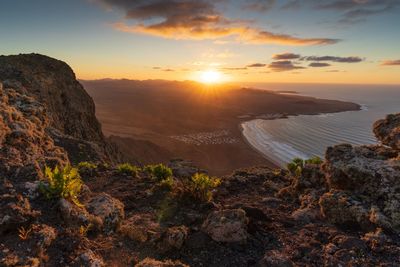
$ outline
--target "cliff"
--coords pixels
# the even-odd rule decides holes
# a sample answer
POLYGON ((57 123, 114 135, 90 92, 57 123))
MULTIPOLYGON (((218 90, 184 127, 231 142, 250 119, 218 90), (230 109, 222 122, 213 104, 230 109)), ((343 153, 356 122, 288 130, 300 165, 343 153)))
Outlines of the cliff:
POLYGON ((92 124, 89 118, 95 119, 91 100, 82 92, 59 94, 63 90, 82 90, 64 64, 41 56, 31 55, 0 59, 1 80, 0 87, 0 266, 396 266, 400 265, 400 112, 375 123, 374 132, 382 144, 365 146, 342 144, 328 148, 324 161, 297 162, 294 168, 274 170, 264 167, 241 169, 218 180, 197 173, 205 173, 188 162, 180 160, 170 161, 169 168, 173 172, 129 169, 98 161, 96 165, 82 165, 79 169, 82 185, 73 179, 79 175, 65 168, 61 175, 69 186, 65 192, 46 191, 53 182, 48 177, 59 177, 57 171, 43 173, 44 166, 67 166, 72 158, 79 159, 86 150, 74 150, 69 147, 96 146, 100 147, 105 144, 97 120, 92 124), (57 75, 61 68, 70 74, 67 81, 57 75), (79 107, 67 95, 78 95, 79 107), (44 61, 32 63, 32 58, 44 61), (71 127, 72 123, 84 128, 71 127), (90 102, 85 108, 85 99, 90 102))
POLYGON ((95 106, 93 100, 86 92, 77 80, 73 71, 66 63, 49 57, 37 54, 22 54, 13 56, 0 56, 0 80, 5 88, 11 88, 20 94, 29 96, 41 104, 46 111, 46 118, 47 122, 46 129, 58 145, 71 152, 69 155, 71 160, 76 163, 85 160, 99 161, 103 160, 114 161, 118 160, 122 157, 118 152, 115 146, 106 141, 103 135, 100 124, 95 115, 95 106), (81 155, 78 158, 79 147, 82 147, 81 155))

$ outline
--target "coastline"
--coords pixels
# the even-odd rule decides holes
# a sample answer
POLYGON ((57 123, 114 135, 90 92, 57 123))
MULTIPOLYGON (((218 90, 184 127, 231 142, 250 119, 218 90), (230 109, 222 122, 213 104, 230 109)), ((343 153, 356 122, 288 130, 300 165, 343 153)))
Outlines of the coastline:
POLYGON ((362 108, 359 110, 311 114, 300 114, 274 119, 256 118, 240 122, 238 126, 241 132, 244 142, 255 151, 261 155, 276 166, 281 168, 285 166, 287 162, 296 157, 307 158, 314 156, 323 157, 326 147, 338 143, 342 143, 336 140, 331 142, 332 144, 323 145, 329 140, 339 139, 346 143, 357 144, 363 142, 373 144, 374 140, 370 139, 366 142, 369 134, 359 130, 360 140, 358 140, 359 136, 352 136, 349 130, 344 126, 345 129, 336 129, 330 130, 324 129, 319 131, 319 127, 336 126, 342 122, 339 120, 369 109, 362 108), (271 124, 262 124, 270 120, 271 124), (298 125, 306 125, 298 128, 298 125), (332 119, 325 119, 330 116, 332 119), (274 120, 281 121, 275 123, 274 120), (286 138, 290 135, 290 139, 286 138), (313 149, 308 149, 313 146, 313 149))
MULTIPOLYGON (((275 163, 274 160, 269 157, 263 153, 250 143, 244 133, 244 129, 243 124, 244 123, 249 121, 243 121, 245 122, 240 122, 240 124, 238 126, 240 132, 242 137, 243 142, 255 152, 264 158, 268 161, 268 167, 272 168, 270 169, 280 168, 279 164, 275 163)), ((249 120, 251 121, 255 120, 254 118, 253 120, 249 120)))

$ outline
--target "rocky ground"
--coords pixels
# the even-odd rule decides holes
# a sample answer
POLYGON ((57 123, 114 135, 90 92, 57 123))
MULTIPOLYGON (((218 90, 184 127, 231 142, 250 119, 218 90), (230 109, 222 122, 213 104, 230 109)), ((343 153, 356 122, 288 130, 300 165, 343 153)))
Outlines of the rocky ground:
MULTIPOLYGON (((211 200, 202 202, 185 198, 156 182, 145 172, 140 171, 137 176, 123 174, 115 168, 106 153, 104 140, 84 139, 85 133, 79 136, 64 132, 52 124, 55 111, 21 82, 11 82, 10 77, 0 82, 0 266, 400 266, 400 114, 391 115, 375 123, 374 132, 383 145, 367 146, 354 146, 343 144, 328 148, 323 164, 306 164, 294 172, 258 167, 240 170, 221 178, 221 184, 215 189, 211 200), (83 160, 96 161, 99 167, 80 171, 84 184, 79 197, 80 206, 66 199, 47 200, 39 190, 38 181, 44 178, 43 171, 45 166, 65 165, 83 160)), ((170 163, 175 183, 179 184, 200 170, 186 161, 176 160, 170 163)), ((20 65, 8 63, 17 73, 20 65)))

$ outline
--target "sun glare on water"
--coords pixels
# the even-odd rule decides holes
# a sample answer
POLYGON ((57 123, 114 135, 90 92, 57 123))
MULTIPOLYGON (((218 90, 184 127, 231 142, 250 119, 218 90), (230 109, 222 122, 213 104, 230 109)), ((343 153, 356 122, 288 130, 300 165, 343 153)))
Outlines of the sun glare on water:
POLYGON ((200 75, 200 81, 207 84, 211 84, 221 82, 222 78, 222 77, 221 73, 215 70, 206 70, 208 71, 203 71, 200 75))

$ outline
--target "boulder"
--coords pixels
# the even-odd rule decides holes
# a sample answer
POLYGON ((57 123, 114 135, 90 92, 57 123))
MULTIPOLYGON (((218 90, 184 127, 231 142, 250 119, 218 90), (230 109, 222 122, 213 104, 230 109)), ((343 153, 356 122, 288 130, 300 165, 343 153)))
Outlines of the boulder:
POLYGON ((129 238, 134 241, 142 243, 147 242, 153 243, 160 238, 162 234, 162 230, 158 222, 147 214, 136 214, 131 217, 123 221, 119 229, 119 233, 129 238))
POLYGON ((171 227, 166 230, 162 238, 162 240, 159 244, 159 247, 161 251, 168 251, 174 249, 180 249, 183 245, 188 236, 188 228, 185 226, 174 226, 176 227, 171 227))
POLYGON ((207 218, 204 222, 202 226, 203 231, 209 235, 214 241, 221 242, 246 242, 248 235, 247 229, 248 219, 244 210, 242 209, 225 209, 227 210, 214 211, 209 214, 207 218))
POLYGON ((373 131, 375 135, 382 143, 383 144, 391 147, 397 150, 400 150, 400 113, 396 113, 398 114, 393 114, 387 115, 385 119, 379 120, 374 123, 373 127, 373 131))
POLYGON ((105 193, 100 193, 89 200, 85 205, 85 206, 89 213, 101 219, 104 231, 108 233, 114 232, 120 225, 122 221, 125 217, 124 208, 124 204, 120 201, 118 199, 114 198, 109 195, 105 193))

